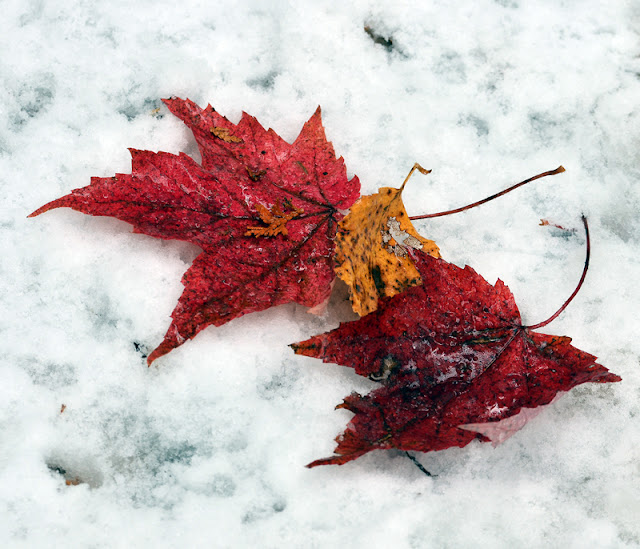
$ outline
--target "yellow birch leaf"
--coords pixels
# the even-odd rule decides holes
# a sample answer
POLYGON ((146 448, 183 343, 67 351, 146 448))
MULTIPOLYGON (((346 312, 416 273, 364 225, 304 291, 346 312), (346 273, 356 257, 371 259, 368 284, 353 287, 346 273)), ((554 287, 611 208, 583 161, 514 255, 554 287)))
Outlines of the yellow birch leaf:
MULTIPOLYGON (((352 207, 349 214, 339 223, 336 239, 335 272, 350 288, 353 311, 363 316, 377 309, 379 298, 390 297, 422 282, 418 272, 406 251, 408 247, 417 248, 434 257, 440 257, 438 246, 431 240, 426 239, 419 235, 413 226, 405 209, 401 196, 404 185, 399 189, 387 187, 379 189, 378 193, 362 197, 352 207)), ((416 164, 407 178, 405 183, 416 168, 425 173, 430 173, 416 164)))

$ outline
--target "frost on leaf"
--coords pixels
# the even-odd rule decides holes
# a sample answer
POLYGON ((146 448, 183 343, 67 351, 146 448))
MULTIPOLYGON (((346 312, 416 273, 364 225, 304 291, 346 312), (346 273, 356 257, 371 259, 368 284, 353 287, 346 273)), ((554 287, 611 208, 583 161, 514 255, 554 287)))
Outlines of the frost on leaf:
POLYGON ((382 231, 382 235, 383 243, 388 245, 386 250, 400 258, 407 256, 407 248, 421 249, 424 247, 421 241, 406 232, 400 229, 400 224, 393 216, 387 221, 388 231, 382 231))
POLYGON ((132 224, 136 232, 164 239, 178 239, 198 245, 203 250, 182 278, 185 289, 172 314, 172 322, 162 343, 147 358, 149 364, 193 337, 208 325, 219 326, 239 316, 289 302, 295 302, 311 308, 319 306, 328 298, 335 275, 333 268, 334 240, 338 223, 343 217, 339 211, 350 207, 360 194, 358 177, 347 179, 343 158, 336 158, 332 145, 326 140, 319 107, 292 144, 286 143, 272 130, 265 130, 254 117, 244 114, 238 124, 233 124, 208 105, 204 110, 189 100, 174 98, 163 101, 192 130, 201 152, 202 166, 188 156, 131 149, 132 172, 105 178, 93 177, 89 186, 79 189, 40 208, 32 216, 60 207, 69 207, 90 215, 112 216, 132 224))
POLYGON ((549 404, 540 406, 536 408, 527 408, 523 407, 518 413, 503 419, 499 419, 504 411, 496 403, 489 412, 490 416, 497 420, 484 423, 461 424, 458 428, 479 433, 491 441, 493 448, 504 442, 525 426, 527 422, 538 416, 541 411, 547 406, 549 406, 565 393, 559 392, 549 404))

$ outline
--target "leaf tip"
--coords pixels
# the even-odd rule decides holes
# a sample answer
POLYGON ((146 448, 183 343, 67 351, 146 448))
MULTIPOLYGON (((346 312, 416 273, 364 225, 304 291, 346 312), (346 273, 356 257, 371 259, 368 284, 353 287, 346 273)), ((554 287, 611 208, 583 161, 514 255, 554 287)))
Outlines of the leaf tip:
POLYGON ((31 213, 26 217, 29 218, 35 217, 52 209, 54 209, 60 206, 60 201, 63 199, 57 199, 42 206, 31 213))
POLYGON ((305 467, 310 469, 319 466, 324 465, 337 464, 341 464, 335 462, 335 458, 324 458, 316 460, 306 465, 305 467))
POLYGON ((150 367, 155 360, 168 353, 172 348, 164 348, 164 342, 152 352, 149 355, 146 360, 148 368, 150 367))
POLYGON ((322 344, 321 340, 317 337, 312 337, 311 339, 304 341, 290 344, 289 346, 294 350, 295 354, 313 357, 317 358, 322 350, 322 344))
POLYGON ((592 380, 593 382, 600 383, 611 383, 618 382, 622 381, 622 377, 621 377, 616 374, 612 373, 607 370, 600 376, 592 380))

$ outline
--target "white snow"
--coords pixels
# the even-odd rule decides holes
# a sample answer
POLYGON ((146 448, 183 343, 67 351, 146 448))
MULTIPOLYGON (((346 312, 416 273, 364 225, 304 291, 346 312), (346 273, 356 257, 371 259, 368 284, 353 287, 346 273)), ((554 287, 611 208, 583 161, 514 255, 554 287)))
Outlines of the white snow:
POLYGON ((0 159, 1 213, 0 498, 0 547, 17 547, 407 547, 640 547, 640 349, 639 345, 640 211, 640 7, 635 2, 480 0, 474 2, 184 1, 6 0, 0 3, 0 159), (181 288, 180 278, 199 250, 189 245, 134 234, 126 223, 60 209, 30 220, 25 216, 43 204, 89 183, 90 177, 130 172, 129 147, 199 156, 192 135, 159 101, 173 95, 211 105, 236 123, 244 109, 290 142, 320 103, 327 135, 366 195, 383 186, 399 186, 415 161, 434 172, 414 176, 403 193, 410 215, 440 211, 478 200, 532 175, 564 165, 566 173, 536 182, 490 204, 462 214, 416 222, 418 232, 437 241, 446 260, 471 266, 493 283, 499 277, 513 290, 526 324, 549 317, 573 290, 582 270, 585 250, 580 214, 587 214, 592 232, 592 261, 585 285, 570 307, 543 332, 573 336, 575 345, 624 378, 621 384, 579 386, 548 408, 500 447, 482 444, 417 456, 437 478, 427 478, 400 452, 373 452, 347 465, 304 469, 305 463, 330 455, 351 414, 333 407, 352 391, 366 392, 375 385, 350 370, 294 355, 288 345, 352 319, 343 287, 338 286, 325 316, 315 318, 294 304, 243 317, 219 328, 209 328, 147 369, 142 355, 160 343, 181 288), (537 226, 542 217, 577 232, 537 226), (376 44, 365 28, 394 44, 376 44))

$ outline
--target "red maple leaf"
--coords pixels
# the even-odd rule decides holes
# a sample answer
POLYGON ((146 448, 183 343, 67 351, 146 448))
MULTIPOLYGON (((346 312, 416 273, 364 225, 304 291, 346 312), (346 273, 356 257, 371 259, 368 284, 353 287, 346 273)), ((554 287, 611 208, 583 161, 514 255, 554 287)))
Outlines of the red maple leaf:
POLYGON ((133 224, 134 231, 160 238, 183 240, 198 245, 203 250, 182 278, 185 289, 172 315, 173 320, 162 343, 148 356, 148 364, 186 341, 211 324, 218 326, 244 314, 291 302, 314 308, 328 298, 335 275, 333 269, 334 238, 338 221, 343 217, 337 209, 347 209, 358 198, 360 185, 356 176, 348 180, 342 158, 336 159, 332 144, 326 140, 319 107, 292 144, 285 143, 273 130, 265 130, 255 118, 244 113, 236 126, 209 106, 203 110, 189 100, 174 98, 163 101, 192 131, 198 143, 202 157, 202 166, 185 154, 176 155, 131 149, 133 173, 107 178, 93 177, 90 185, 45 205, 30 215, 34 216, 58 207, 69 207, 87 214, 111 216, 133 224))
POLYGON ((586 273, 588 254, 582 279, 576 290, 559 311, 546 321, 530 327, 523 326, 512 294, 500 279, 493 287, 468 266, 463 269, 418 251, 410 250, 424 283, 391 298, 382 299, 378 310, 356 321, 342 324, 335 330, 292 345, 296 353, 354 368, 357 373, 382 382, 381 387, 364 396, 353 392, 337 408, 346 408, 355 414, 344 433, 337 438, 336 456, 312 462, 309 467, 327 464, 343 464, 375 449, 399 449, 425 452, 465 446, 474 439, 499 441, 518 430, 533 414, 530 409, 550 403, 558 393, 586 382, 615 382, 621 379, 596 362, 595 357, 570 345, 570 338, 541 334, 531 330, 547 324, 561 312, 578 291, 586 273))

